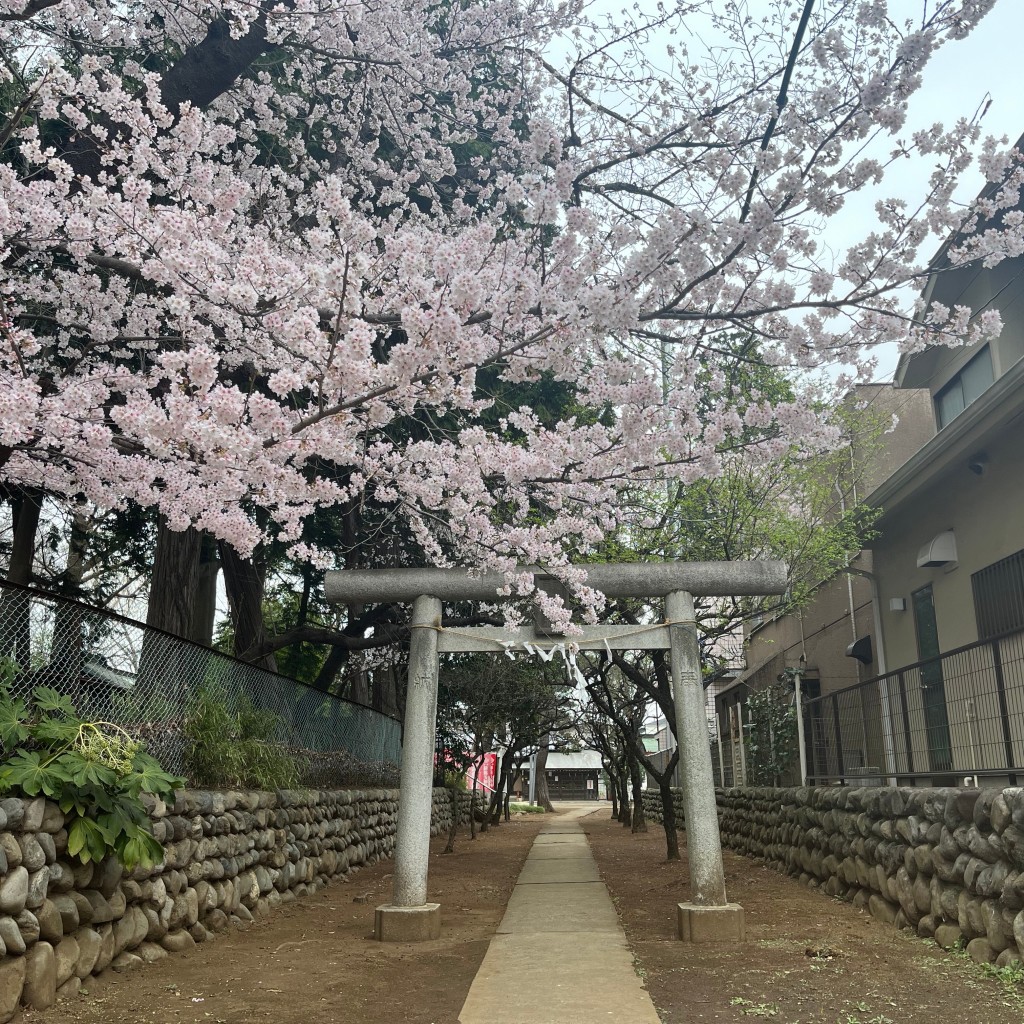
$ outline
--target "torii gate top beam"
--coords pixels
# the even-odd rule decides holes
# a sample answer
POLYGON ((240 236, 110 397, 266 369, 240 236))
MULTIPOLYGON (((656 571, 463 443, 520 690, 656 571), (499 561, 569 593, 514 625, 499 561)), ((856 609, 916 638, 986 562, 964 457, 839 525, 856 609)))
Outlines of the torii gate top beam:
MULTIPOLYGON (((782 561, 753 561, 630 563, 595 563, 577 567, 586 570, 586 584, 612 598, 658 598, 681 590, 696 596, 736 596, 780 594, 787 588, 787 568, 782 561)), ((409 603, 424 594, 444 601, 495 600, 507 583, 506 575, 495 572, 473 574, 465 568, 379 568, 335 571, 326 573, 325 594, 329 602, 345 604, 409 603)), ((541 567, 529 566, 519 571, 550 578, 550 573, 541 567)))

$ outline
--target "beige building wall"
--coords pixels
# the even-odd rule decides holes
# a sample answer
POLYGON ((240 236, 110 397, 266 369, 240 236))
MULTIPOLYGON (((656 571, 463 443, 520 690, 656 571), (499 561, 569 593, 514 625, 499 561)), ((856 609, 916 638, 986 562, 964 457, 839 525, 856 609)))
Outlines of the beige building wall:
POLYGON ((1011 432, 984 450, 989 459, 983 475, 974 475, 965 462, 954 466, 915 499, 884 515, 879 525, 880 535, 873 543, 874 560, 879 581, 887 659, 891 668, 917 661, 918 657, 911 601, 912 592, 931 583, 941 650, 946 651, 978 640, 970 574, 1024 548, 1024 418, 1011 432), (919 548, 944 530, 954 530, 958 560, 955 565, 937 568, 917 568, 919 548), (890 598, 904 598, 907 611, 893 613, 888 607, 890 598))
POLYGON ((856 488, 858 498, 862 500, 921 449, 936 432, 932 399, 929 390, 916 388, 898 389, 892 384, 872 384, 855 387, 849 399, 882 422, 887 423, 895 418, 895 425, 872 443, 861 446, 854 442, 854 457, 857 475, 856 488))
MULTIPOLYGON (((970 471, 966 457, 954 462, 927 487, 883 516, 874 549, 887 666, 890 671, 912 665, 919 660, 912 593, 931 584, 940 651, 946 653, 979 640, 970 575, 1024 548, 1024 418, 1018 418, 1005 433, 984 443, 986 462, 982 476, 970 471), (958 562, 938 568, 917 568, 917 556, 920 548, 946 529, 954 531, 958 562), (892 599, 902 599, 906 610, 890 610, 892 599)), ((1019 641, 1007 641, 1000 651, 1004 681, 1004 704, 1000 702, 991 648, 977 649, 944 661, 942 675, 951 745, 957 754, 953 767, 956 776, 1003 767, 1008 759, 1002 712, 1010 714, 1010 749, 1017 764, 1024 764, 1024 652, 1019 641)), ((924 710, 920 673, 912 669, 904 676, 908 723, 904 723, 902 701, 893 690, 896 746, 905 752, 908 732, 916 769, 929 764, 928 722, 924 710)))

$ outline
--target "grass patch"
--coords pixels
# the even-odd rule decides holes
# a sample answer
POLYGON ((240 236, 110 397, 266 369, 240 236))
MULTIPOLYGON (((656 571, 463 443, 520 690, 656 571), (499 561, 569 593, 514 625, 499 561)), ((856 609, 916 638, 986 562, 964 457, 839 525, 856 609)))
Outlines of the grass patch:
POLYGON ((730 1005, 739 1007, 744 1015, 759 1017, 767 1019, 777 1016, 779 1012, 779 1006, 774 1003, 764 1002, 756 1003, 751 1000, 738 996, 730 999, 730 1005))
POLYGON ((522 803, 512 802, 509 806, 510 813, 530 814, 545 813, 544 808, 538 805, 532 805, 528 803, 522 803))
POLYGON ((1018 962, 1004 967, 998 967, 993 964, 983 964, 980 969, 983 975, 994 979, 1001 985, 1004 995, 1010 997, 1016 1005, 1024 1005, 1024 964, 1018 962))

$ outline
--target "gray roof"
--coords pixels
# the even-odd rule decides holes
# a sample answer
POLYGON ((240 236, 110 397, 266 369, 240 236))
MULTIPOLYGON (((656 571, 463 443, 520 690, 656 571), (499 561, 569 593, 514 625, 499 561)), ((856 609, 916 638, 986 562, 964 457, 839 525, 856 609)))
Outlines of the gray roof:
POLYGON ((549 771, 553 769, 600 769, 602 765, 600 752, 587 750, 582 752, 572 753, 560 753, 552 752, 548 754, 547 767, 549 771))

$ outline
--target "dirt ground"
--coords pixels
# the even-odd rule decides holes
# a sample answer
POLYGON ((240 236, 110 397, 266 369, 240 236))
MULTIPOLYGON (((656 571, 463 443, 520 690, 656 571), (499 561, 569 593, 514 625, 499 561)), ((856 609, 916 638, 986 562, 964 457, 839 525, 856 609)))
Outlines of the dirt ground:
POLYGON ((665 1024, 711 1022, 793 1024, 929 1024, 973 1020, 983 1024, 1020 1024, 1024 1019, 1024 972, 994 977, 960 953, 945 953, 932 942, 918 939, 757 862, 726 852, 728 897, 745 907, 748 942, 741 947, 684 945, 675 938, 675 906, 688 896, 687 861, 666 863, 664 831, 654 824, 647 835, 633 835, 602 811, 581 821, 635 954, 636 965, 665 1024))
POLYGON ((302 1022, 306 1024, 380 1024, 406 1021, 412 1024, 454 1024, 543 817, 532 815, 518 818, 471 841, 461 833, 454 854, 441 856, 446 837, 433 840, 430 870, 430 897, 442 904, 442 939, 430 944, 379 944, 372 939, 374 907, 390 900, 392 861, 383 861, 277 910, 271 918, 196 947, 194 952, 170 956, 156 964, 121 975, 110 971, 88 981, 88 993, 43 1012, 26 1012, 20 1020, 40 1024, 241 1024, 265 1022, 302 1022))

